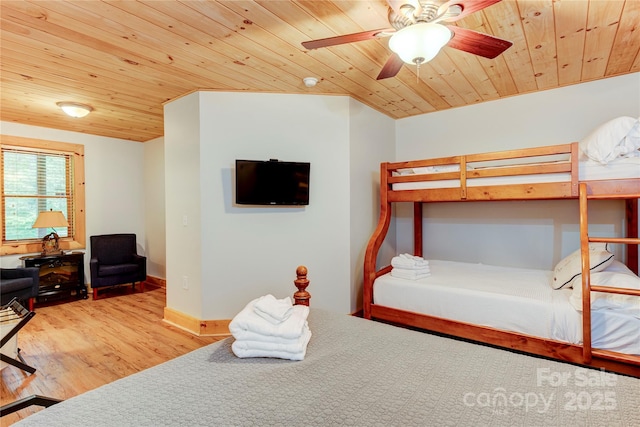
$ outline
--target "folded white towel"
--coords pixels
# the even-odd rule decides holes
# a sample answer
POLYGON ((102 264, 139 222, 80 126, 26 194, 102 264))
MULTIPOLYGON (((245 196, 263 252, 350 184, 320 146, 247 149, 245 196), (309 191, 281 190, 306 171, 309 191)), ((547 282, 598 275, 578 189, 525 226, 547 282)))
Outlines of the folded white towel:
POLYGON ((283 299, 276 299, 273 295, 269 294, 258 298, 254 307, 256 314, 273 324, 278 324, 288 319, 291 315, 293 311, 293 306, 291 298, 287 297, 283 299))
POLYGON ((430 268, 428 267, 422 267, 418 269, 415 269, 393 268, 392 271, 395 271, 400 274, 404 274, 406 276, 412 276, 426 274, 430 274, 430 268))
POLYGON ((252 358, 256 357, 267 358, 275 358, 286 359, 290 360, 299 361, 303 360, 306 354, 306 345, 302 351, 295 353, 283 351, 266 350, 256 349, 242 349, 237 346, 238 341, 235 341, 232 345, 232 350, 237 357, 242 358, 252 358))
POLYGON ((245 341, 259 342, 282 345, 288 345, 296 343, 299 338, 304 334, 306 329, 308 329, 308 322, 305 321, 302 331, 300 336, 292 338, 282 338, 284 337, 266 335, 256 332, 249 330, 242 330, 236 331, 232 335, 236 340, 245 341))
POLYGON ((422 257, 419 257, 408 254, 402 254, 392 258, 391 265, 395 268, 409 269, 410 270, 415 269, 419 269, 423 268, 428 267, 428 261, 423 259, 422 257))
POLYGON ((392 267, 401 269, 412 270, 428 268, 428 264, 418 264, 412 261, 397 257, 393 257, 391 263, 392 267))
POLYGON ((403 258, 414 261, 418 263, 424 263, 429 262, 424 259, 424 258, 407 253, 406 253, 398 255, 402 258, 403 258))
POLYGON ((257 315, 254 308, 258 298, 248 303, 243 310, 238 313, 232 320, 229 325, 229 329, 232 335, 238 339, 237 335, 247 331, 255 332, 262 335, 292 339, 299 338, 302 334, 309 312, 309 307, 301 305, 293 306, 291 314, 286 320, 278 324, 274 324, 257 315))
POLYGON ((413 270, 401 269, 393 268, 391 271, 391 275, 394 277, 411 280, 416 280, 421 279, 427 277, 431 275, 430 271, 427 269, 422 271, 420 270, 413 270))
POLYGON ((426 266, 417 266, 413 268, 408 268, 396 267, 392 268, 396 270, 401 270, 414 274, 426 273, 430 272, 430 268, 427 264, 426 266))
POLYGON ((306 352, 306 348, 312 334, 308 327, 305 327, 302 334, 298 339, 290 340, 281 339, 278 341, 266 342, 268 341, 258 341, 242 339, 243 340, 235 340, 232 344, 232 351, 239 357, 269 357, 284 358, 294 360, 302 360, 306 352))

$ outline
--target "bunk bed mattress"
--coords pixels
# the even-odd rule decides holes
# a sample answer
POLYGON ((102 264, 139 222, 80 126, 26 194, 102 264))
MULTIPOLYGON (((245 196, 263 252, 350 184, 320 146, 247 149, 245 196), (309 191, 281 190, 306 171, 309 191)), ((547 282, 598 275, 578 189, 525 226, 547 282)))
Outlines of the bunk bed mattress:
MULTIPOLYGON (((640 179, 640 157, 620 158, 605 165, 592 160, 580 160, 579 165, 579 181, 585 181, 620 179, 640 179)), ((467 179, 467 187, 504 185, 550 183, 559 182, 571 182, 570 173, 552 173, 550 174, 540 174, 467 179)), ((393 190, 433 189, 440 188, 456 188, 460 186, 460 180, 437 180, 433 181, 423 181, 400 183, 393 183, 393 190)), ((426 174, 436 172, 428 168, 414 168, 414 174, 426 174)))
MULTIPOLYGON (((550 286, 552 271, 505 267, 437 260, 429 260, 431 276, 416 281, 397 278, 388 274, 378 277, 374 284, 374 304, 482 326, 575 344, 582 343, 582 315, 572 307, 569 301, 571 289, 554 290, 550 286)), ((605 310, 592 310, 592 343, 595 348, 607 349, 633 354, 640 354, 640 316, 637 312, 605 310)))

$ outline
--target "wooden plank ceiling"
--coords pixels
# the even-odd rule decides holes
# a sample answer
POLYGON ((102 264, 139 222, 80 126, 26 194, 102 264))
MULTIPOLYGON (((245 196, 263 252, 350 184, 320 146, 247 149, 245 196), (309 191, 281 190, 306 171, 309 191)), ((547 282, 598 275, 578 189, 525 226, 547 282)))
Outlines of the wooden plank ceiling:
POLYGON ((389 27, 386 1, 114 1, 0 1, 1 32, 1 120, 144 142, 163 135, 163 103, 197 89, 236 91, 348 95, 389 116, 396 119, 640 71, 640 0, 504 0, 454 23, 513 42, 513 46, 493 61, 447 47, 432 61, 419 67, 405 65, 396 77, 377 81, 376 77, 390 55, 385 38, 307 51, 300 45, 303 41, 389 27), (83 119, 68 118, 55 105, 59 100, 90 104, 95 110, 83 119), (316 87, 306 88, 302 78, 312 75, 320 80, 316 87))

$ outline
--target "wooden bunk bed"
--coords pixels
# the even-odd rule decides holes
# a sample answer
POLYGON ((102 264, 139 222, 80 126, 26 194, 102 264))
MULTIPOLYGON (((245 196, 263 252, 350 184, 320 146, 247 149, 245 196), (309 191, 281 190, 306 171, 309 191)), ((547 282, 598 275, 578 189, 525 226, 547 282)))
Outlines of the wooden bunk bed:
POLYGON ((589 246, 591 242, 622 243, 626 248, 627 267, 638 275, 638 199, 640 195, 640 177, 632 173, 631 177, 591 179, 583 174, 578 143, 551 146, 414 161, 381 163, 380 186, 381 213, 378 224, 370 239, 365 253, 363 302, 364 317, 421 329, 586 366, 594 367, 640 377, 640 355, 603 350, 592 347, 591 326, 592 318, 591 291, 640 296, 640 290, 592 285, 589 255, 589 246), (423 207, 424 203, 461 201, 528 200, 549 200, 553 199, 579 199, 582 275, 582 344, 577 344, 515 332, 377 304, 374 293, 374 281, 392 270, 390 265, 378 270, 376 264, 378 253, 388 231, 392 215, 392 204, 398 202, 413 202, 414 255, 423 257, 423 207), (587 204, 590 199, 625 199, 626 219, 626 236, 622 238, 601 238, 588 236, 587 204))

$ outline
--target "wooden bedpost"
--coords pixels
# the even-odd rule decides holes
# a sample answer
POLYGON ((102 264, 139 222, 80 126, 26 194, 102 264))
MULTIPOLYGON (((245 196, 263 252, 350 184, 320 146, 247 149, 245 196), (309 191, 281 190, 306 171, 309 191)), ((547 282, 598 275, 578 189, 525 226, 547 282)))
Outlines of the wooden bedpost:
POLYGON ((582 278, 580 286, 582 286, 582 315, 583 337, 583 362, 589 364, 592 360, 592 341, 591 318, 591 310, 590 257, 588 227, 588 207, 587 209, 588 192, 587 183, 579 183, 579 211, 580 215, 579 219, 580 235, 581 263, 581 270, 582 278))
POLYGON ((367 319, 371 319, 371 306, 373 302, 373 286, 376 276, 376 264, 378 253, 388 231, 391 219, 391 205, 388 199, 389 186, 388 179, 390 175, 388 168, 389 163, 381 163, 380 170, 380 214, 378 223, 367 245, 364 259, 363 282, 363 316, 367 319))
POLYGON ((423 256, 423 206, 422 202, 414 202, 414 218, 413 222, 414 226, 414 255, 421 257, 423 256))
POLYGON ((310 293, 305 290, 309 284, 309 280, 307 278, 307 268, 304 266, 298 266, 296 270, 297 279, 293 282, 298 289, 294 294, 294 305, 302 305, 309 306, 310 293))
MULTIPOLYGON (((626 223, 626 237, 633 238, 639 238, 640 236, 638 228, 638 198, 633 199, 625 199, 626 223)), ((627 265, 637 276, 639 272, 638 257, 638 245, 629 244, 626 245, 627 253, 627 265)))

